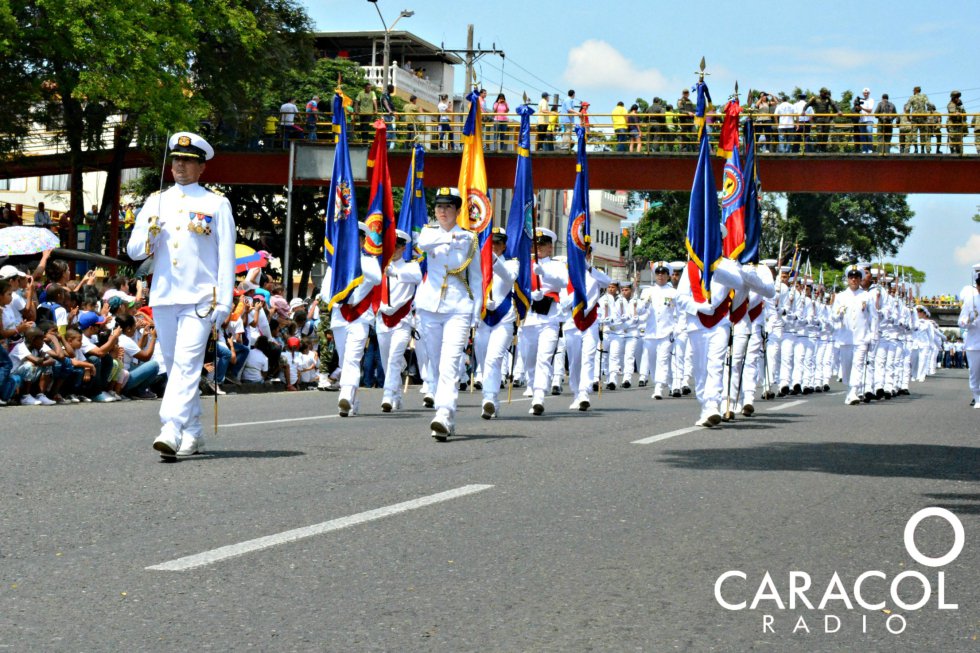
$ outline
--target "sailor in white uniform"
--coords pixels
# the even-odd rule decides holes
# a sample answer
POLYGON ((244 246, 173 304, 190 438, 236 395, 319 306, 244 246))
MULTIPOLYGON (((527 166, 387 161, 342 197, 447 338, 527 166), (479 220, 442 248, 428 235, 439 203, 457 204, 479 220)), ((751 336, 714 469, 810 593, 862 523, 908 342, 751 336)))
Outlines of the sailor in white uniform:
POLYGON ((403 401, 401 376, 406 364, 405 354, 412 337, 412 318, 411 314, 416 287, 423 280, 418 260, 406 261, 403 257, 404 250, 411 239, 407 233, 396 229, 396 246, 389 264, 384 271, 382 282, 382 294, 375 325, 381 357, 385 373, 385 380, 381 408, 385 413, 402 408, 403 401))
POLYGON ((544 395, 550 390, 553 368, 553 361, 557 346, 561 315, 559 304, 561 291, 568 285, 568 272, 565 263, 551 259, 554 243, 557 239, 556 234, 549 229, 539 227, 536 232, 536 250, 538 258, 532 265, 532 302, 523 327, 523 354, 526 366, 534 368, 531 408, 529 412, 535 415, 544 414, 544 395))
POLYGON ((973 266, 974 283, 972 287, 964 287, 960 294, 962 304, 957 323, 960 328, 964 330, 963 340, 969 369, 969 386, 974 401, 973 408, 980 411, 980 263, 973 266))
POLYGON ((150 298, 159 346, 169 378, 159 411, 162 428, 152 447, 165 457, 185 457, 204 451, 198 390, 208 337, 214 325, 222 326, 231 312, 235 279, 235 252, 236 230, 230 203, 227 199, 203 188, 198 182, 205 169, 205 162, 214 156, 213 148, 198 134, 178 131, 169 141, 171 168, 176 184, 162 193, 150 196, 139 213, 127 246, 127 252, 134 261, 154 257, 150 298))
POLYGON ((850 388, 844 402, 848 405, 858 405, 862 400, 862 389, 864 385, 865 367, 868 349, 872 337, 871 328, 874 318, 873 298, 860 286, 866 271, 859 266, 853 265, 846 269, 847 288, 836 294, 832 309, 832 313, 836 329, 833 337, 840 345, 840 360, 843 382, 850 388))
POLYGON ((427 275, 417 290, 415 301, 430 367, 430 378, 435 380, 433 403, 437 413, 430 424, 431 436, 442 443, 455 433, 455 416, 457 403, 460 361, 469 338, 470 329, 477 324, 483 309, 483 283, 477 236, 456 224, 463 199, 455 188, 442 187, 438 190, 434 200, 436 224, 427 225, 419 234, 418 247, 427 256, 427 275))
POLYGON ((657 261, 652 265, 655 278, 655 284, 645 289, 641 295, 639 303, 640 316, 645 323, 643 343, 654 387, 651 398, 661 401, 668 390, 672 351, 674 344, 674 331, 676 323, 676 290, 669 280, 670 274, 669 264, 664 261, 657 261))
POLYGON ((514 303, 513 288, 519 272, 519 261, 515 259, 508 260, 504 258, 507 241, 506 230, 495 227, 492 232, 493 264, 493 280, 489 298, 486 303, 486 315, 480 320, 474 344, 477 361, 482 362, 482 386, 483 400, 481 418, 492 419, 499 414, 498 397, 501 385, 502 371, 508 349, 513 340, 515 322, 517 314, 514 303))

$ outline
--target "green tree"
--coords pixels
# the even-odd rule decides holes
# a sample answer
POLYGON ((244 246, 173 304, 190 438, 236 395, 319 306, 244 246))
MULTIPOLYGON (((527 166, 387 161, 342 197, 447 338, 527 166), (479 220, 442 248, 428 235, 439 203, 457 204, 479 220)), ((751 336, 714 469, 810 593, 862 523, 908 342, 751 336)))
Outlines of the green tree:
MULTIPOLYGON (((646 201, 649 207, 637 223, 634 232, 634 238, 639 240, 639 245, 634 245, 633 255, 637 262, 637 267, 642 268, 651 261, 687 259, 685 243, 690 197, 689 193, 681 191, 648 191, 631 195, 631 208, 639 205, 646 201)), ((626 245, 622 251, 626 254, 626 245)))
POLYGON ((787 200, 787 220, 782 223, 787 242, 796 243, 805 250, 814 265, 840 266, 858 259, 876 260, 883 256, 894 256, 912 231, 910 223, 914 213, 908 205, 905 194, 789 194, 787 200))

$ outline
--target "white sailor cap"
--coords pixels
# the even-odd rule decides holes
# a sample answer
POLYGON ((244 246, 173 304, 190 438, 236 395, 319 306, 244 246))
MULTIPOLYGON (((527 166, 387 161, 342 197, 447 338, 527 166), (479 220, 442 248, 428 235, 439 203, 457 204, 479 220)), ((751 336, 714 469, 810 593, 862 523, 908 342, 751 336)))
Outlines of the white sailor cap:
POLYGON ((862 262, 858 262, 855 264, 863 270, 868 270, 872 267, 872 263, 870 262, 866 262, 860 261, 862 262))
POLYGON ((871 267, 870 269, 870 273, 871 275, 876 277, 880 274, 881 274, 882 270, 877 267, 871 267))
POLYGON ((680 261, 673 261, 668 264, 673 272, 679 272, 683 270, 686 266, 686 262, 680 261))
POLYGON ((764 259, 760 261, 761 264, 771 268, 777 267, 778 261, 775 259, 768 258, 770 259, 764 259))
POLYGON ((845 269, 845 276, 850 277, 856 275, 863 279, 865 275, 865 271, 861 266, 861 264, 857 264, 849 266, 845 269))
POLYGON ((536 238, 539 242, 546 237, 549 241, 549 242, 553 243, 557 242, 557 236, 554 231, 543 227, 537 227, 535 234, 536 238))
POLYGON ((660 260, 652 263, 651 266, 655 274, 663 272, 668 274, 671 270, 671 266, 667 261, 660 260))
POLYGON ((189 132, 177 132, 171 136, 168 145, 171 157, 183 157, 194 158, 205 161, 210 160, 214 155, 214 151, 212 147, 204 138, 197 134, 189 132))
POLYGON ((462 198, 457 188, 453 187, 440 187, 435 194, 434 204, 453 204, 458 210, 462 205, 462 198))
POLYGON ((931 314, 928 309, 924 306, 920 305, 916 305, 916 311, 920 311, 926 315, 926 317, 931 317, 931 314))
POLYGON ((408 243, 412 241, 412 239, 409 234, 404 231, 400 229, 396 229, 396 238, 408 243))

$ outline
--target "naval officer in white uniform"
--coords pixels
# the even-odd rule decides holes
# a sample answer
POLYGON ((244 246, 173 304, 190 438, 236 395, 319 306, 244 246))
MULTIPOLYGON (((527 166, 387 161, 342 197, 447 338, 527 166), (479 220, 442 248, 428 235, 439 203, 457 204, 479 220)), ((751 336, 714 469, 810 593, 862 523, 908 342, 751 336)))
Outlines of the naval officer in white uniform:
POLYGON ((168 380, 159 413, 162 427, 152 447, 164 457, 183 457, 204 451, 198 390, 208 337, 214 324, 222 325, 231 312, 235 279, 235 250, 236 230, 230 203, 227 199, 203 188, 198 182, 205 169, 205 162, 214 156, 213 148, 200 136, 189 132, 177 132, 169 141, 172 174, 177 184, 167 190, 149 197, 137 217, 127 248, 128 255, 136 261, 154 256, 150 302, 168 380))

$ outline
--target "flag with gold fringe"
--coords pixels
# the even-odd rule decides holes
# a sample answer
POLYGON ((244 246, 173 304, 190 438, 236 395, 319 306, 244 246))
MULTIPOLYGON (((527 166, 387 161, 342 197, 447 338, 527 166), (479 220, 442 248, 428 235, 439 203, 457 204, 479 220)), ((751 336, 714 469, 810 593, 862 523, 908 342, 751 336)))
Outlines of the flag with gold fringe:
POLYGON ((462 137, 463 150, 458 183, 458 189, 463 200, 463 208, 457 222, 461 227, 475 233, 478 239, 483 285, 480 302, 484 309, 481 313, 485 316, 485 303, 492 286, 492 231, 493 213, 491 204, 487 194, 487 182, 483 148, 481 135, 482 129, 482 114, 479 94, 475 89, 466 97, 470 103, 468 115, 463 128, 462 137))
POLYGON ((588 258, 591 241, 590 229, 589 178, 586 150, 586 135, 583 127, 576 126, 577 145, 576 150, 576 175, 569 217, 566 241, 569 282, 573 296, 572 317, 578 330, 587 330, 596 319, 598 304, 588 311, 587 280, 588 258))
POLYGON ((420 144, 415 144, 404 189, 403 199, 398 219, 398 228, 410 236, 412 240, 406 248, 403 257, 405 261, 419 259, 424 274, 425 270, 424 253, 416 248, 419 235, 428 221, 424 187, 424 164, 425 148, 420 144))
MULTIPOLYGON (((719 210, 717 192, 711 165, 711 149, 707 132, 701 129, 699 139, 699 155, 690 200, 686 245, 689 259, 687 267, 693 298, 700 303, 710 301, 711 297, 710 289, 712 273, 722 259, 721 218, 719 210)), ((707 85, 702 80, 697 84, 699 113, 709 99, 707 85)))
POLYGON ((530 305, 532 272, 531 271, 531 256, 533 240, 533 214, 535 201, 530 153, 530 144, 531 132, 530 119, 534 112, 533 108, 526 104, 518 107, 517 112, 521 119, 513 197, 506 227, 507 241, 506 258, 517 259, 519 263, 519 270, 513 294, 517 297, 516 309, 521 319, 525 317, 530 305))
POLYGON ((360 258, 358 217, 354 189, 354 180, 349 154, 343 93, 338 88, 333 101, 332 128, 336 145, 330 187, 327 199, 325 234, 325 260, 330 269, 331 281, 327 302, 330 309, 336 304, 345 302, 353 289, 363 281, 360 258))

